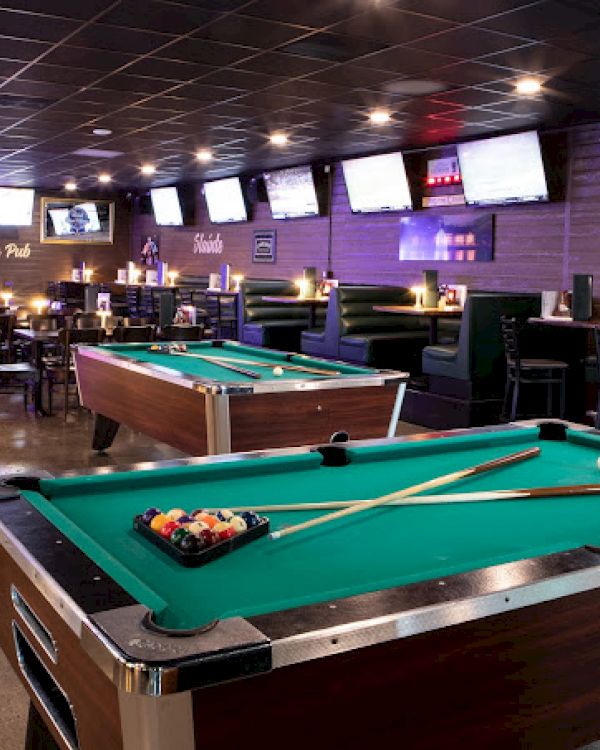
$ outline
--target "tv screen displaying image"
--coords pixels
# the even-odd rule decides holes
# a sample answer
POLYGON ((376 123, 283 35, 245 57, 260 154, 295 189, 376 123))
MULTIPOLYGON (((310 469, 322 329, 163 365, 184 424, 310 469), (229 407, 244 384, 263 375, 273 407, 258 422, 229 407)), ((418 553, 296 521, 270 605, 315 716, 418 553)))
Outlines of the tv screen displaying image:
POLYGON ((164 226, 183 226, 183 216, 180 202, 178 192, 176 187, 164 187, 150 189, 151 198, 155 220, 157 225, 164 226))
POLYGON ((114 202, 106 200, 81 200, 42 198, 41 205, 41 242, 47 242, 64 243, 109 244, 113 242, 114 213, 114 202))
POLYGON ((412 201, 402 153, 395 153, 385 154, 343 161, 342 164, 351 210, 356 213, 370 213, 408 210, 412 209, 412 201))
POLYGON ((419 212, 400 218, 400 234, 399 261, 450 261, 467 263, 492 261, 494 246, 494 218, 492 213, 471 211, 470 212, 442 215, 419 212))
POLYGON ((240 181, 238 177, 233 177, 206 183, 204 185, 204 194, 211 223, 229 223, 246 221, 248 217, 240 181))
POLYGON ((33 217, 34 189, 19 188, 0 187, 0 226, 31 226, 33 217))
POLYGON ((303 166, 295 168, 286 169, 265 173, 264 177, 268 198, 273 219, 301 218, 302 217, 319 216, 319 207, 311 166, 303 166))
POLYGON ((492 205, 548 201, 549 195, 538 135, 535 130, 522 133, 457 144, 457 149, 466 203, 473 206, 492 205))

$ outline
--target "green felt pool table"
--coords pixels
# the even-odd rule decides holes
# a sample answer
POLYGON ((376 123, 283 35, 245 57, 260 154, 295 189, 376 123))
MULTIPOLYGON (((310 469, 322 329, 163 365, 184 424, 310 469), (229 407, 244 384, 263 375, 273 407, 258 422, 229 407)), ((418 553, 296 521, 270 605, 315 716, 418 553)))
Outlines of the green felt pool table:
POLYGON ((215 454, 300 445, 328 440, 334 432, 349 432, 354 440, 395 435, 408 377, 406 373, 362 367, 227 341, 186 342, 187 355, 149 351, 150 344, 121 344, 76 347, 74 359, 81 404, 96 413, 93 448, 100 451, 110 447, 121 423, 193 455, 215 454), (226 364, 254 373, 255 377, 218 366, 211 358, 222 357, 226 364), (272 370, 283 367, 283 374, 275 375, 272 370))
MULTIPOLYGON (((154 468, 13 481, 0 489, 0 642, 62 746, 94 749, 238 747, 253 732, 262 748, 304 748, 318 736, 318 747, 364 748, 369 742, 414 748, 577 748, 600 737, 600 495, 383 507, 278 540, 264 537, 202 568, 183 568, 132 529, 132 518, 147 507, 216 508, 340 500, 362 500, 537 445, 540 457, 451 485, 449 493, 600 483, 600 433, 554 423, 543 427, 522 424, 412 437, 171 462, 154 468), (57 709, 56 694, 67 698, 57 709)), ((273 530, 316 516, 319 512, 290 510, 270 513, 273 530)))

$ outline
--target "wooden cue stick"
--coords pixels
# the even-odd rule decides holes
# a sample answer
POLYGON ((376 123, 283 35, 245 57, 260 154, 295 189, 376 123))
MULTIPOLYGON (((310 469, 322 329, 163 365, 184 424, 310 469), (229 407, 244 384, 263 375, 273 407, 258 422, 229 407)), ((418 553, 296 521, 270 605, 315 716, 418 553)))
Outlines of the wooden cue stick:
POLYGON ((223 362, 206 358, 205 356, 193 353, 176 351, 162 352, 156 349, 157 353, 167 353, 172 355, 195 358, 207 361, 217 366, 245 375, 254 379, 261 379, 262 375, 251 370, 239 367, 223 362))
POLYGON ((247 365, 272 368, 276 366, 280 366, 285 370, 295 371, 321 375, 340 375, 340 370, 328 370, 299 365, 289 364, 265 363, 253 360, 233 358, 217 355, 198 355, 203 357, 208 360, 217 360, 225 362, 236 362, 247 365))
MULTIPOLYGON (((567 497, 600 494, 600 485, 592 484, 579 485, 487 491, 448 494, 411 496, 390 501, 385 505, 390 507, 442 504, 454 504, 519 499, 538 499, 559 496, 567 497)), ((360 502, 368 502, 368 500, 334 501, 285 504, 243 506, 227 506, 233 512, 253 511, 262 513, 296 511, 312 511, 331 510, 348 507, 360 502)), ((216 511, 221 508, 202 508, 208 512, 212 510, 216 511)))
POLYGON ((399 491, 394 492, 366 501, 360 501, 348 507, 308 521, 271 533, 269 537, 274 540, 354 514, 371 509, 392 501, 415 495, 421 492, 458 481, 462 479, 505 467, 541 455, 540 447, 534 447, 511 454, 425 481, 399 491))

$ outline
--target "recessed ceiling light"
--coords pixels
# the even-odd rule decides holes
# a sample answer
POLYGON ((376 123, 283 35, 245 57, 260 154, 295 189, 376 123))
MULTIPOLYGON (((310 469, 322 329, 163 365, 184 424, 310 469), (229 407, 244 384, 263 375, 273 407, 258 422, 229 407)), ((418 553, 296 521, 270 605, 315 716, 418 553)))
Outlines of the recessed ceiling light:
POLYGON ((541 83, 538 79, 534 78, 524 78, 516 81, 516 90, 519 94, 529 96, 537 94, 541 91, 541 83))
POLYGON ((384 124, 388 123, 391 119, 390 113, 386 110, 380 109, 376 109, 371 112, 369 116, 371 123, 376 124, 384 124))
POLYGON ((206 163, 212 160, 213 156, 212 152, 207 149, 200 149, 196 154, 196 159, 202 163, 206 163))
POLYGON ((107 136, 111 135, 113 131, 111 129, 105 128, 96 128, 91 132, 95 135, 100 136, 107 136))
POLYGON ((272 145, 281 146, 288 144, 288 137, 285 133, 281 132, 275 132, 270 135, 269 139, 272 145))
POLYGON ((141 170, 142 174, 147 175, 153 175, 156 171, 156 167, 152 164, 146 164, 142 165, 141 170))
POLYGON ((102 173, 98 175, 98 181, 101 183, 106 184, 110 182, 111 182, 112 176, 106 173, 102 173))
POLYGON ((66 182, 64 187, 66 191, 73 191, 77 190, 77 184, 73 181, 70 181, 66 182))

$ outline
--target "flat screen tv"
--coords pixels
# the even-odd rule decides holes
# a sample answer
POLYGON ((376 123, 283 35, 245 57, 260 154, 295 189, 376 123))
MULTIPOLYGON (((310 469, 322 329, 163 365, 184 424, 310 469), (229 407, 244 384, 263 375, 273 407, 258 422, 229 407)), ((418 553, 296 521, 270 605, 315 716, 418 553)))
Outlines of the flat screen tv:
POLYGON ((342 165, 352 213, 370 213, 407 210, 412 209, 412 201, 402 153, 397 152, 343 161, 342 165))
POLYGON ((157 225, 162 226, 182 226, 184 222, 182 210, 178 192, 176 187, 151 188, 150 192, 155 220, 157 225))
POLYGON ((457 149, 466 203, 473 206, 494 205, 548 201, 549 196, 538 134, 535 130, 527 132, 458 144, 457 149))
POLYGON ((23 188, 0 187, 0 226, 31 226, 33 217, 34 190, 23 188))
POLYGON ((210 221, 217 224, 247 221, 248 216, 240 180, 238 176, 210 182, 204 184, 204 192, 210 221))
POLYGON ((114 202, 107 200, 92 200, 43 197, 41 203, 40 238, 42 242, 51 243, 106 244, 112 244, 114 227, 114 202))
POLYGON ((302 166, 265 173, 264 178, 269 203, 273 219, 283 219, 319 216, 319 207, 312 170, 310 166, 302 166))

